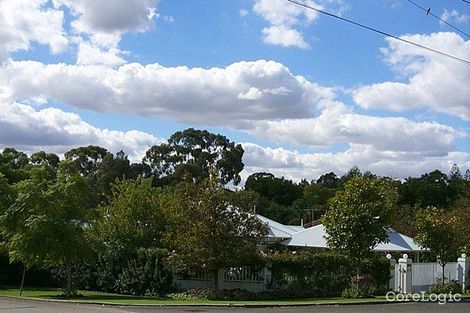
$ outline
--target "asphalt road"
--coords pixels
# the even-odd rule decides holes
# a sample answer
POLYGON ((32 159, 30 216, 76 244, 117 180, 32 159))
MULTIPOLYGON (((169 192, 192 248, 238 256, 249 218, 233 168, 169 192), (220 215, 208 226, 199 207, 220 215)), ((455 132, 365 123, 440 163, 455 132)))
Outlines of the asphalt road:
POLYGON ((470 313, 470 302, 460 303, 449 303, 444 305, 440 305, 436 303, 414 303, 394 304, 376 305, 328 306, 290 307, 262 308, 198 307, 135 307, 109 306, 82 304, 70 304, 51 302, 24 300, 0 298, 0 313, 111 313, 149 313, 153 312, 158 313, 162 312, 177 313, 181 312, 208 313, 218 313, 222 312, 239 313, 251 312, 252 313, 302 313, 306 312, 325 313, 433 313, 470 313))

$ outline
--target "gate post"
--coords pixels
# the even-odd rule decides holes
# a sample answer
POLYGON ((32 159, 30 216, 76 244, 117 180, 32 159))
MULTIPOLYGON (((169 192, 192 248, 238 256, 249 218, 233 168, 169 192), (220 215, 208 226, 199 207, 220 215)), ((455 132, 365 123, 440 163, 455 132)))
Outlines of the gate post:
POLYGON ((386 256, 390 263, 390 273, 389 286, 389 290, 396 291, 396 281, 395 277, 396 275, 395 270, 396 260, 393 258, 392 258, 391 254, 387 254, 386 256))
POLYGON ((408 254, 404 254, 403 257, 398 260, 398 276, 399 274, 398 281, 398 292, 405 294, 410 293, 412 293, 412 260, 408 258, 408 254))
POLYGON ((466 254, 462 254, 460 258, 459 257, 457 261, 456 278, 460 284, 461 282, 462 288, 462 293, 465 293, 466 287, 468 283, 467 281, 466 281, 470 266, 470 261, 466 256, 466 254))

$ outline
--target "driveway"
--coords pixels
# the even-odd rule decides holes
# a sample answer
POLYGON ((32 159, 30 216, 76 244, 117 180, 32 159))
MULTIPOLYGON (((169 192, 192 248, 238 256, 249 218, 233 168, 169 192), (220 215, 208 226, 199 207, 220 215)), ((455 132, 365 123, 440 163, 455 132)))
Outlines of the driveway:
POLYGON ((307 312, 324 313, 428 313, 470 313, 470 302, 454 303, 449 303, 444 305, 440 305, 436 303, 414 303, 394 304, 376 305, 328 306, 288 307, 264 308, 241 308, 219 307, 138 307, 108 306, 85 304, 77 304, 24 300, 4 298, 0 297, 0 313, 112 313, 149 313, 153 312, 157 313, 162 312, 177 313, 181 312, 208 313, 219 313, 223 312, 240 313, 248 312, 255 313, 303 313, 307 312))

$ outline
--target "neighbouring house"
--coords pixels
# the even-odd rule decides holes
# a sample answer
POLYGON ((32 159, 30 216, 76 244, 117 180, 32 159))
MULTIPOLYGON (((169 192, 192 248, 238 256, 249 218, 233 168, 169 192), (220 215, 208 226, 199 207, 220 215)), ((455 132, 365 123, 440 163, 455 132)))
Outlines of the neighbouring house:
MULTIPOLYGON (((258 215, 258 219, 265 224, 268 229, 267 239, 274 241, 279 241, 282 245, 290 247, 300 247, 316 249, 327 249, 326 235, 327 235, 325 227, 321 224, 307 228, 301 226, 285 225, 260 215, 258 215)), ((373 250, 379 252, 388 252, 417 253, 424 250, 416 244, 413 239, 392 229, 388 229, 389 242, 377 245, 373 250)))

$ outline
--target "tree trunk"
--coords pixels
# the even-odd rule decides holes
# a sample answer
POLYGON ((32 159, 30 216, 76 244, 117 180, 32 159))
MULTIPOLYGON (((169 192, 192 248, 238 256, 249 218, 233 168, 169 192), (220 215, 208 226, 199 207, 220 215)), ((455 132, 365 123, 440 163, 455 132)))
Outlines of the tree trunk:
POLYGON ((72 275, 71 268, 70 266, 66 264, 65 266, 66 270, 66 281, 65 296, 67 297, 71 297, 73 294, 72 279, 72 275))
POLYGON ((20 298, 22 295, 22 293, 24 285, 26 271, 26 267, 27 266, 23 265, 23 271, 21 281, 19 293, 20 298))
POLYGON ((215 290, 219 290, 219 271, 218 269, 214 271, 214 288, 215 290))

